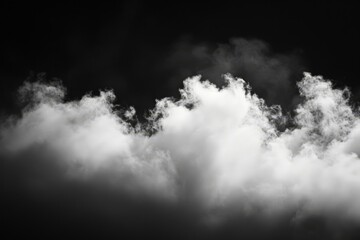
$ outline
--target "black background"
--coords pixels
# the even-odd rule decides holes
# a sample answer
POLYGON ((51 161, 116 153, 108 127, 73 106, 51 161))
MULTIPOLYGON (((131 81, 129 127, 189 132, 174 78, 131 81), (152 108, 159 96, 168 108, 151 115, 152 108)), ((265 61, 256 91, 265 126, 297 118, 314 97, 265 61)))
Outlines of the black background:
MULTIPOLYGON (((60 78, 68 89, 68 99, 79 99, 82 95, 92 91, 97 94, 98 89, 114 89, 118 103, 124 106, 134 106, 141 113, 155 105, 155 99, 177 95, 178 89, 186 76, 180 75, 175 66, 169 67, 167 61, 177 43, 186 39, 190 42, 215 46, 219 43, 227 43, 232 38, 259 39, 268 43, 273 52, 296 54, 301 62, 301 69, 333 79, 336 86, 350 86, 356 100, 360 87, 358 82, 359 48, 358 7, 338 1, 321 1, 310 3, 295 1, 259 3, 255 1, 212 2, 187 3, 180 1, 169 1, 165 3, 145 1, 133 1, 110 3, 103 1, 97 3, 55 2, 42 4, 30 2, 2 1, 0 13, 1 38, 0 53, 0 108, 3 115, 17 110, 16 90, 24 80, 41 72, 46 72, 48 78, 60 78), (177 84, 168 84, 171 78, 177 84)), ((306 231, 292 232, 286 223, 270 234, 260 232, 258 223, 246 223, 247 229, 236 224, 241 220, 232 222, 223 229, 213 232, 197 225, 197 212, 189 206, 176 207, 164 205, 145 198, 123 196, 115 191, 107 189, 100 183, 73 183, 62 179, 61 170, 56 164, 37 159, 31 164, 21 156, 15 156, 19 161, 8 160, 1 162, 2 192, 1 196, 5 222, 3 234, 9 235, 5 239, 15 239, 22 236, 50 239, 57 237, 70 239, 76 237, 80 239, 93 237, 98 239, 114 237, 128 239, 136 237, 193 239, 211 237, 219 239, 247 237, 250 232, 257 237, 294 238, 299 234, 299 239, 308 237, 313 239, 328 238, 330 234, 319 219, 313 219, 304 227, 306 231), (45 182, 45 186, 32 190, 31 182, 45 182)), ((190 66, 186 72, 196 74, 199 66, 190 66)), ((23 155, 32 156, 30 152, 23 155)), ((295 77, 294 82, 301 79, 295 77)))
MULTIPOLYGON (((167 67, 167 60, 177 43, 183 39, 189 39, 194 43, 204 43, 215 46, 219 43, 227 43, 232 38, 259 39, 269 44, 272 51, 276 53, 294 53, 301 59, 304 70, 332 79, 338 84, 351 86, 356 96, 358 89, 357 76, 359 61, 359 53, 358 8, 354 5, 342 3, 338 1, 324 1, 309 3, 294 1, 260 3, 255 1, 247 1, 194 3, 178 2, 159 3, 140 1, 109 3, 102 2, 81 4, 74 2, 63 2, 40 4, 30 3, 22 4, 12 1, 3 1, 1 9, 1 30, 2 34, 0 74, 1 82, 1 108, 10 109, 14 107, 14 92, 28 76, 43 72, 47 73, 48 78, 60 78, 68 89, 69 99, 77 98, 90 91, 97 93, 98 89, 114 89, 119 103, 125 106, 134 105, 140 112, 154 106, 154 100, 168 96, 177 96, 178 89, 186 76, 179 74, 176 68, 181 68, 181 63, 177 66, 167 67), (176 84, 169 84, 169 79, 175 79, 176 84)), ((188 66, 188 73, 195 74, 198 66, 188 66)))

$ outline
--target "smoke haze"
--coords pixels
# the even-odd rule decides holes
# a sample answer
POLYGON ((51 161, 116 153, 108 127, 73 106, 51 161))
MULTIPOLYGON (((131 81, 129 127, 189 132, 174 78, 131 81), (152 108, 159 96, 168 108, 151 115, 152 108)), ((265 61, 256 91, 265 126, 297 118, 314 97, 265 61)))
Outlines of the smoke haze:
POLYGON ((215 46, 209 43, 195 42, 188 38, 184 38, 174 44, 170 53, 166 56, 166 60, 161 67, 171 72, 172 83, 178 86, 179 80, 195 74, 200 74, 206 79, 210 79, 219 86, 223 86, 222 74, 227 73, 243 78, 249 83, 258 95, 265 99, 270 104, 280 104, 287 109, 294 108, 298 100, 293 98, 296 94, 296 82, 301 80, 302 73, 305 69, 301 56, 298 51, 285 52, 281 54, 275 53, 267 43, 258 39, 232 38, 226 43, 222 43, 215 46))

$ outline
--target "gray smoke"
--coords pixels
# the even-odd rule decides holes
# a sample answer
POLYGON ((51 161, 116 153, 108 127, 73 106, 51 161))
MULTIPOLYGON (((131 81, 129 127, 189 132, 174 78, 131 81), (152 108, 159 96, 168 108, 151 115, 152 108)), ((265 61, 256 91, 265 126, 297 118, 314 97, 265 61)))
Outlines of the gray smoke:
POLYGON ((232 38, 228 43, 224 43, 214 46, 207 43, 196 43, 188 39, 175 43, 172 50, 161 67, 170 70, 173 74, 172 82, 175 84, 179 80, 195 74, 201 74, 204 78, 209 79, 214 83, 221 86, 223 83, 222 74, 227 73, 243 78, 252 86, 256 93, 266 100, 269 104, 279 104, 289 109, 294 107, 298 101, 294 97, 296 93, 295 83, 301 79, 301 74, 305 70, 300 57, 295 51, 282 53, 274 53, 268 44, 262 40, 256 39, 232 38))

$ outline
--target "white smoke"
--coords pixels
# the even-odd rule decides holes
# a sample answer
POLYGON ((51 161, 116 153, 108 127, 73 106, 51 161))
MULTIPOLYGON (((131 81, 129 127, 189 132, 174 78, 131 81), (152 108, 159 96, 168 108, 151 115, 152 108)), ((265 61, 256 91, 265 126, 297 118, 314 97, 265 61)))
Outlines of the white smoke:
POLYGON ((79 101, 64 101, 65 89, 60 84, 30 83, 26 82, 19 90, 21 98, 29 101, 20 118, 10 117, 1 129, 1 149, 9 155, 40 145, 66 164, 70 178, 88 179, 102 174, 114 186, 127 191, 142 192, 171 201, 192 203, 207 212, 221 217, 229 212, 239 212, 244 215, 259 214, 263 216, 277 216, 295 210, 294 221, 313 214, 360 221, 360 122, 356 112, 349 104, 349 91, 334 89, 330 81, 305 73, 303 80, 297 84, 304 102, 297 107, 292 128, 279 132, 276 124, 284 119, 278 106, 269 107, 251 91, 250 87, 242 80, 225 74, 226 86, 221 89, 207 81, 201 81, 200 75, 184 80, 184 87, 181 91, 181 99, 177 101, 166 98, 158 101, 149 118, 147 127, 138 123, 135 127, 130 124, 135 115, 135 109, 131 108, 121 116, 112 103, 115 97, 112 91, 101 92, 99 96, 86 95, 79 101))

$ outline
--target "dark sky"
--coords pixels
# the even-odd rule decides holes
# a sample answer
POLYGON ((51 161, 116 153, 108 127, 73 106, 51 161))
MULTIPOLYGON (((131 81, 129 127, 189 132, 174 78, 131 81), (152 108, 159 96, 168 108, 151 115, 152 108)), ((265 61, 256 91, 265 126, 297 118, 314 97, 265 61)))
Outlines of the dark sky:
MULTIPOLYGON (((49 1, 45 4, 29 2, 2 1, 0 7, 0 118, 19 110, 16 91, 26 79, 35 82, 39 73, 45 72, 48 80, 60 78, 67 89, 67 99, 79 99, 85 94, 91 92, 98 94, 99 89, 113 89, 117 97, 116 104, 126 107, 133 106, 142 114, 155 106, 155 100, 170 96, 179 96, 178 91, 186 77, 200 73, 214 83, 221 85, 220 75, 228 71, 238 77, 242 77, 252 85, 254 90, 270 104, 280 104, 286 110, 291 110, 298 101, 295 83, 300 80, 304 71, 322 75, 340 87, 349 86, 356 101, 360 95, 360 86, 358 79, 360 44, 358 7, 338 1, 319 1, 311 3, 300 1, 269 2, 260 4, 256 1, 210 2, 188 3, 181 1, 168 1, 164 3, 148 1, 121 1, 79 4, 74 1, 49 1)), ((7 221, 5 234, 12 234, 14 239, 25 234, 36 239, 52 239, 56 236, 64 239, 79 238, 108 239, 115 236, 119 239, 131 237, 175 239, 222 239, 247 237, 249 233, 261 239, 268 237, 292 239, 326 239, 331 235, 320 217, 315 216, 294 232, 289 228, 286 217, 277 229, 268 226, 255 217, 239 227, 238 223, 244 220, 235 215, 224 228, 210 229, 200 223, 196 206, 187 206, 187 202, 180 206, 165 205, 147 196, 134 196, 115 191, 102 182, 102 176, 85 182, 72 182, 63 176, 63 167, 56 161, 46 161, 47 153, 39 145, 2 161, 0 167, 2 203, 7 221), (37 147, 41 149, 41 157, 37 158, 31 151, 38 151, 37 147)))
MULTIPOLYGON (((28 3, 24 5, 10 1, 3 1, 1 9, 1 28, 2 34, 0 75, 1 81, 1 108, 13 108, 14 98, 13 94, 22 82, 30 75, 45 72, 49 78, 60 78, 68 89, 69 98, 77 98, 90 91, 96 93, 98 89, 114 89, 119 103, 125 106, 134 105, 140 112, 154 106, 154 100, 168 96, 175 96, 185 77, 198 73, 206 64, 203 59, 194 59, 191 51, 198 46, 206 46, 210 54, 221 44, 228 44, 231 38, 257 39, 267 44, 271 54, 293 55, 297 62, 291 71, 296 73, 289 81, 294 82, 300 80, 302 71, 306 70, 334 80, 338 83, 357 87, 356 76, 359 64, 359 36, 357 7, 337 1, 323 1, 305 4, 301 1, 291 1, 261 4, 254 1, 230 3, 187 3, 183 2, 157 3, 134 1, 111 3, 82 3, 62 2, 42 4, 28 3), (177 57, 177 52, 182 52, 182 57, 177 57)), ((251 83, 253 77, 240 71, 231 72, 245 78, 251 83)), ((275 99, 274 103, 283 104, 275 99)))

